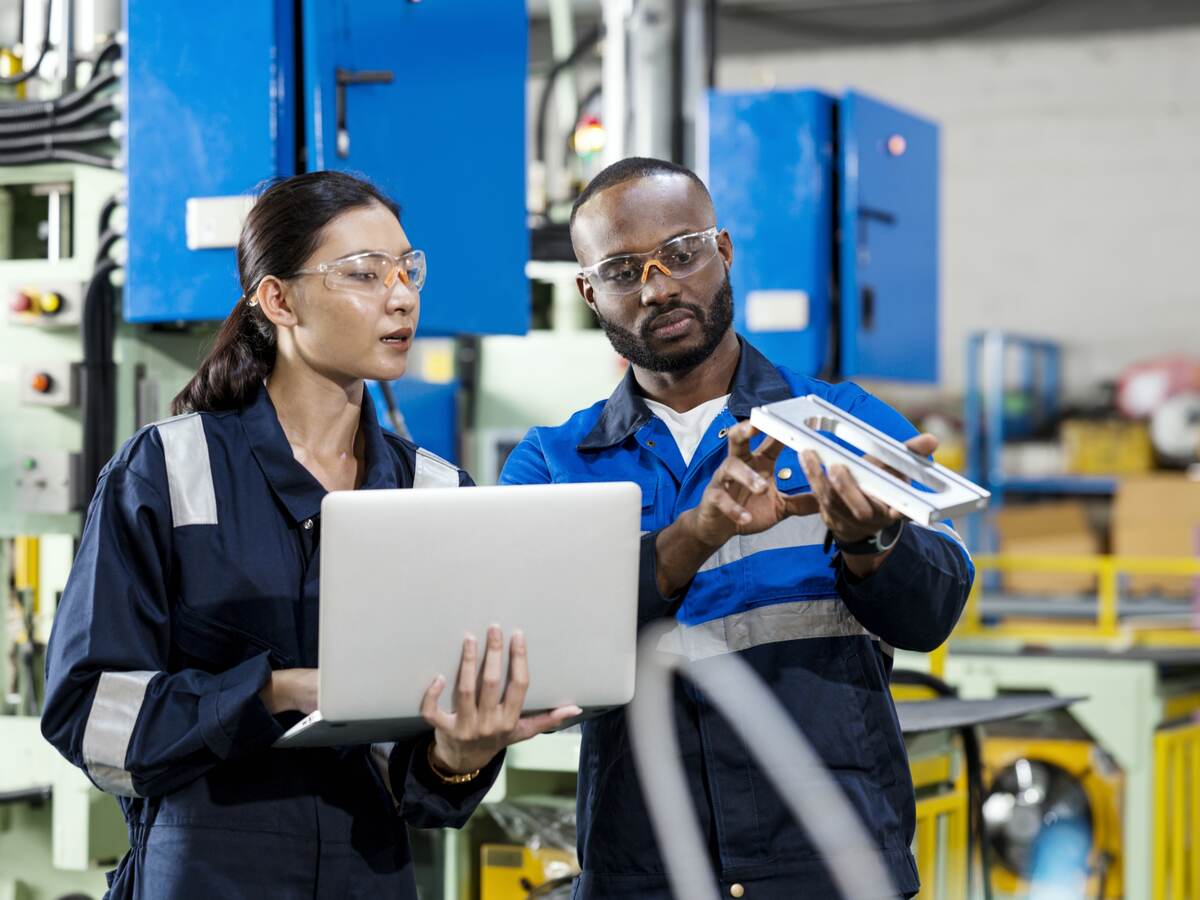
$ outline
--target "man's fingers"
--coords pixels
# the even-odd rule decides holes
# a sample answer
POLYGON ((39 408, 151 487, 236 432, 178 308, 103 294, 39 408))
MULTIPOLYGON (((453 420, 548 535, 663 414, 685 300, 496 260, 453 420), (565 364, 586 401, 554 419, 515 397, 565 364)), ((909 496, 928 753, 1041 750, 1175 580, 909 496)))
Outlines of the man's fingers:
POLYGON ((737 458, 728 458, 721 466, 716 477, 723 490, 730 490, 730 480, 752 494, 761 494, 769 488, 769 482, 744 461, 737 458))
POLYGON ((933 454, 937 449, 939 445, 939 441, 935 434, 929 433, 923 433, 907 441, 906 446, 913 452, 923 456, 928 456, 933 454))
POLYGON ((873 516, 874 512, 871 502, 859 487, 848 468, 841 465, 834 465, 829 472, 829 479, 833 488, 853 517, 863 522, 869 521, 873 516))
POLYGON ((761 443, 753 455, 768 460, 773 463, 777 460, 785 446, 784 444, 773 437, 767 436, 761 443))
POLYGON ((567 706, 545 713, 522 717, 513 731, 509 743, 517 743, 528 739, 536 735, 551 731, 561 726, 563 722, 582 714, 582 710, 576 706, 567 706))
POLYGON ((751 456, 750 441, 754 435, 759 433, 757 429, 748 422, 742 422, 728 430, 728 453, 730 457, 748 461, 751 456))
POLYGON ((731 521, 740 526, 748 525, 752 518, 750 513, 727 493, 723 491, 714 491, 712 502, 723 515, 731 521))
POLYGON ((513 633, 510 643, 510 657, 508 678, 503 701, 506 724, 516 723, 520 716, 529 684, 529 674, 526 644, 523 632, 518 630, 513 633))

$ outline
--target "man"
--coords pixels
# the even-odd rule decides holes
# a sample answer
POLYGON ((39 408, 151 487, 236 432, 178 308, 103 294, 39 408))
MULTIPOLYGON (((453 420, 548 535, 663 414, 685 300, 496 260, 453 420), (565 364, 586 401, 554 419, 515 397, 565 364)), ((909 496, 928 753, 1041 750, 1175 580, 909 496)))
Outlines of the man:
MULTIPOLYGON (((752 407, 813 392, 926 454, 936 449, 936 438, 916 432, 898 413, 851 383, 832 385, 775 366, 732 330, 731 239, 719 229, 709 192, 694 172, 659 160, 627 159, 601 172, 577 200, 571 219, 572 244, 582 268, 577 288, 630 368, 614 395, 553 428, 535 428, 513 452, 500 478, 504 484, 634 480, 643 491, 640 625, 673 615, 679 622, 667 643, 693 660, 736 651, 752 666, 801 727, 873 835, 898 890, 909 896, 919 888, 910 848, 914 830, 914 799, 905 750, 888 687, 892 647, 929 651, 947 639, 963 607, 975 572, 968 554, 950 527, 918 527, 860 490, 845 466, 824 471, 810 452, 801 459, 769 437, 759 441, 747 420, 752 407)), ((736 733, 690 685, 676 691, 676 715, 688 779, 724 889, 733 897, 814 900, 838 896, 808 837, 783 806, 736 733)), ((638 785, 623 710, 584 723, 578 792, 580 900, 622 897, 668 898, 670 894, 638 785)))

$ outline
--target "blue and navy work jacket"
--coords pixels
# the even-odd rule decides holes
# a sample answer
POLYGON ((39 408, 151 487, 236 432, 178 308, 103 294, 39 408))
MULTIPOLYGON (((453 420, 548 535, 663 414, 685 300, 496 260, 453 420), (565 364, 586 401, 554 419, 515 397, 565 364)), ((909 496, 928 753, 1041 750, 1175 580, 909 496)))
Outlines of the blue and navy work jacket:
MULTIPOLYGON (((273 669, 317 666, 320 509, 325 490, 294 456, 264 387, 240 410, 184 415, 141 429, 104 469, 89 510, 79 551, 56 616, 48 653, 43 735, 100 788, 120 797, 133 848, 110 877, 111 896, 156 898, 362 897, 417 898, 405 823, 421 827, 461 826, 499 771, 499 760, 467 787, 444 786, 428 768, 424 743, 275 751, 270 745, 300 716, 272 717, 258 696, 273 669)), ((365 440, 365 489, 460 486, 471 481, 454 466, 380 429, 370 402, 363 404, 360 424, 365 440)), ((412 605, 412 621, 418 622, 427 597, 407 597, 399 575, 393 602, 412 605)))
MULTIPOLYGON (((898 439, 912 438, 917 432, 900 414, 852 383, 832 385, 775 366, 744 340, 727 407, 716 417, 686 466, 667 427, 642 401, 631 371, 610 398, 576 414, 561 426, 534 428, 512 453, 500 478, 504 484, 631 481, 641 486, 643 532, 639 616, 642 624, 673 615, 678 622, 663 645, 694 660, 737 652, 756 670, 801 728, 867 824, 901 893, 915 893, 919 884, 910 848, 914 832, 914 796, 903 740, 889 690, 892 647, 930 651, 947 639, 963 608, 975 572, 968 553, 949 525, 925 528, 909 522, 881 570, 858 581, 825 546, 826 529, 818 515, 789 518, 763 533, 733 537, 703 564, 682 597, 664 598, 657 589, 655 543, 658 532, 696 505, 727 452, 727 429, 749 416, 752 407, 814 393, 898 439)), ((750 900, 838 897, 804 830, 794 821, 735 731, 687 684, 676 691, 676 713, 687 774, 723 887, 750 900)), ((580 875, 574 896, 585 899, 632 897, 667 900, 669 893, 636 776, 623 710, 585 722, 578 792, 580 875)), ((796 453, 786 448, 776 462, 776 484, 785 494, 810 491, 796 453)))

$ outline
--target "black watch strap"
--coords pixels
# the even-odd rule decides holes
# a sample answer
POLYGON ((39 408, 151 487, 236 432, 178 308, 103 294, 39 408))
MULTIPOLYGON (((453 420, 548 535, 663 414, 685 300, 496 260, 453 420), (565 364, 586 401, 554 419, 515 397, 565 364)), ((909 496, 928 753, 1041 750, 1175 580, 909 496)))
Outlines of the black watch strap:
POLYGON ((897 543, 903 530, 905 520, 900 519, 871 536, 852 542, 843 542, 834 537, 834 542, 842 553, 848 555, 875 555, 889 550, 897 543))

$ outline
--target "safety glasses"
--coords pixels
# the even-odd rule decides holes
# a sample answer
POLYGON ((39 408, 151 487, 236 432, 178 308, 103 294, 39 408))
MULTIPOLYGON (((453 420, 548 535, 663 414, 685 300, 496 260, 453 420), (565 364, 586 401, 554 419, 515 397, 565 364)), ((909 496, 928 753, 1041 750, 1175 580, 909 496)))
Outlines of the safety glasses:
POLYGON ((653 268, 674 279, 681 279, 697 271, 710 261, 717 251, 718 228, 714 226, 703 231, 682 235, 672 239, 651 252, 610 257, 580 271, 595 291, 615 295, 626 295, 640 291, 649 278, 653 268))

